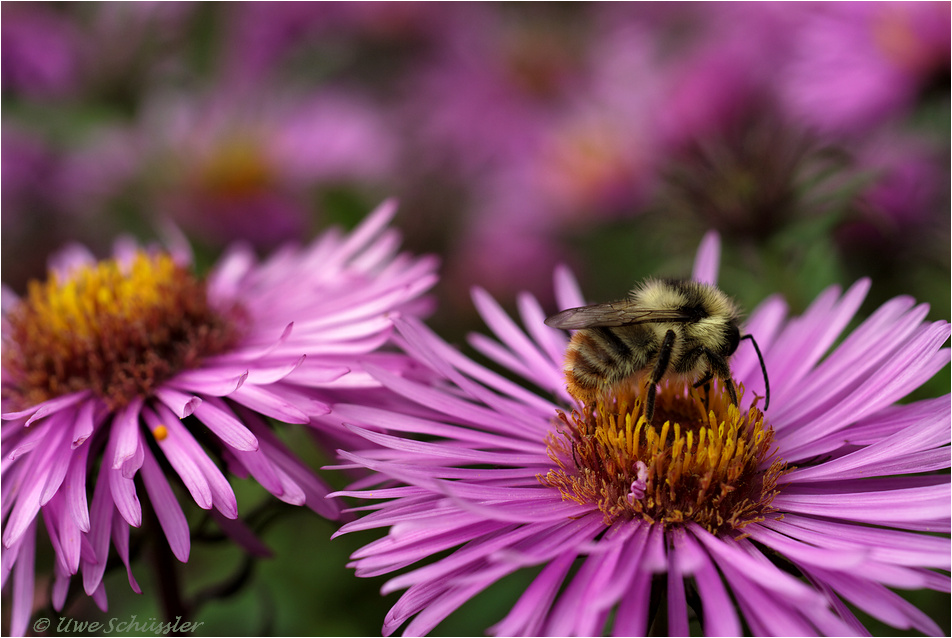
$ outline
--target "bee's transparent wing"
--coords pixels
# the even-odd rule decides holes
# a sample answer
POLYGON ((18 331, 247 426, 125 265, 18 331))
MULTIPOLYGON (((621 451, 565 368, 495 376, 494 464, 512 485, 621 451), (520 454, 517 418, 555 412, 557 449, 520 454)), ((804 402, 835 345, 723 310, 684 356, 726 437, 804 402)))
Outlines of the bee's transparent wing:
POLYGON ((547 318, 544 323, 550 327, 566 329, 580 329, 598 327, 614 327, 646 323, 683 322, 692 320, 692 316, 678 310, 668 309, 646 308, 629 301, 625 300, 609 303, 599 304, 564 310, 547 318))

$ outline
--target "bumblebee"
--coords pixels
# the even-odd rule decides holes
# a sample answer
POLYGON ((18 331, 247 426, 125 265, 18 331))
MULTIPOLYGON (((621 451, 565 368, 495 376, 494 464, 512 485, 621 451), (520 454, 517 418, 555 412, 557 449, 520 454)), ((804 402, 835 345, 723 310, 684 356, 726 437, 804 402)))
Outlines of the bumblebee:
POLYGON ((742 339, 750 339, 756 349, 764 374, 766 393, 764 410, 769 404, 769 381, 759 348, 751 335, 741 336, 738 326, 739 312, 733 301, 715 286, 688 280, 649 279, 632 290, 625 300, 564 310, 546 319, 544 323, 550 327, 575 330, 566 353, 565 369, 568 391, 579 401, 589 403, 636 375, 646 374, 648 383, 644 414, 648 423, 653 419, 657 384, 668 375, 693 383, 695 388, 707 385, 714 378, 720 379, 735 406, 738 401, 728 362, 742 339))

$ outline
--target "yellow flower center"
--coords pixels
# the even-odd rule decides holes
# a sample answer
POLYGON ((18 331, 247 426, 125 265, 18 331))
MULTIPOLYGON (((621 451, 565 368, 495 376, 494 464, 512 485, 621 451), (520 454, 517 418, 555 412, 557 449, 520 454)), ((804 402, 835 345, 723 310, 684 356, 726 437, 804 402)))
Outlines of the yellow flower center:
POLYGON ((777 479, 789 470, 784 461, 774 458, 773 431, 765 422, 763 413, 753 405, 742 414, 722 389, 711 388, 706 410, 703 393, 676 381, 664 381, 659 388, 653 422, 647 423, 642 414, 641 383, 567 414, 558 412, 559 432, 548 438, 549 457, 559 466, 540 478, 542 483, 559 489, 565 499, 596 505, 604 514, 606 525, 625 517, 670 526, 692 521, 717 534, 740 529, 774 511, 770 504, 778 492, 777 479))
POLYGON ((245 198, 267 190, 273 181, 272 171, 263 149, 250 139, 239 138, 220 145, 208 158, 197 173, 199 188, 210 195, 225 198, 245 198))
POLYGON ((110 259, 79 269, 63 280, 53 272, 45 282, 30 281, 27 296, 8 313, 3 348, 4 394, 23 408, 64 394, 89 389, 105 400, 110 409, 124 406, 137 396, 149 397, 160 383, 179 371, 197 366, 203 357, 222 352, 236 341, 240 314, 237 309, 222 315, 208 306, 205 285, 167 254, 149 255, 139 252, 127 264, 110 259))

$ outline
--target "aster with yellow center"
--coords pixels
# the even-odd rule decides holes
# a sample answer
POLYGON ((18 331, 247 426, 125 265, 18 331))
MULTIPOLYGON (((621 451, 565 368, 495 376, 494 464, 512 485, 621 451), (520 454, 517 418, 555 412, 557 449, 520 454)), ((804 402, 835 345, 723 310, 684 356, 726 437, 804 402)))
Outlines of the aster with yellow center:
MULTIPOLYGON (((771 401, 767 414, 759 407, 765 384, 754 349, 742 345, 729 361, 741 397, 736 407, 716 380, 707 394, 672 379, 661 382, 652 423, 642 417, 640 379, 589 405, 576 404, 566 390, 562 367, 569 335, 543 325, 547 312, 528 294, 518 299, 521 327, 484 292, 474 291, 476 306, 498 340, 474 334, 470 344, 511 373, 505 377, 464 356, 414 319, 396 322, 408 352, 442 378, 430 385, 374 368, 369 371, 391 390, 417 404, 412 412, 338 403, 333 413, 381 450, 341 452, 348 466, 371 468, 380 474, 379 485, 361 484, 336 495, 371 500, 370 513, 343 526, 340 533, 383 527, 389 533, 352 554, 357 576, 392 574, 382 593, 407 589, 384 620, 383 633, 426 634, 464 603, 506 576, 535 567, 522 594, 488 631, 498 635, 798 635, 851 635, 865 633, 854 608, 896 627, 935 634, 940 627, 889 588, 949 590, 950 539, 933 534, 949 526, 948 435, 949 397, 898 405, 894 402, 949 363, 948 322, 924 323, 926 309, 903 297, 886 303, 828 353, 861 303, 869 284, 863 280, 844 293, 829 289, 799 318, 788 319, 781 299, 769 299, 753 312, 743 331, 756 336, 770 375, 771 401)), ((693 277, 714 284, 719 244, 712 234, 701 245, 693 277)), ((586 303, 567 270, 556 271, 557 307, 580 307, 586 303)))
POLYGON ((548 454, 558 467, 539 479, 543 484, 557 488, 565 499, 594 504, 603 513, 606 526, 618 521, 639 519, 668 528, 692 521, 714 534, 728 534, 742 530, 749 523, 762 521, 776 510, 770 505, 778 490, 778 479, 787 470, 785 462, 773 458, 773 433, 760 410, 752 405, 743 413, 731 403, 726 391, 714 392, 707 399, 711 408, 705 413, 705 401, 695 389, 664 381, 652 424, 645 421, 639 380, 568 415, 560 410, 558 433, 548 436, 548 454))
POLYGON ((3 355, 3 370, 15 380, 9 389, 11 403, 25 408, 71 392, 88 390, 103 400, 111 410, 123 407, 136 397, 149 398, 158 386, 176 373, 199 366, 204 357, 219 354, 235 344, 241 332, 240 306, 220 313, 208 305, 204 284, 184 266, 176 263, 169 254, 150 255, 138 250, 125 265, 114 259, 79 268, 62 280, 54 271, 46 282, 31 282, 27 297, 8 314, 9 340, 3 355))
POLYGON ((376 351, 390 340, 393 317, 426 309, 420 297, 435 282, 434 260, 395 254, 399 237, 387 227, 396 205, 387 201, 348 236, 333 229, 307 248, 287 249, 261 264, 247 248, 233 249, 205 279, 192 272, 186 250, 158 251, 120 242, 113 258, 97 261, 79 247, 65 250, 45 282, 32 282, 24 298, 4 298, 2 377, 3 489, 2 571, 4 587, 12 574, 13 604, 11 634, 24 634, 33 607, 34 559, 40 514, 56 554, 53 605, 62 608, 72 575, 82 572, 82 587, 105 610, 103 578, 113 546, 127 569, 131 586, 140 591, 130 567, 129 530, 143 525, 143 510, 152 511, 176 559, 188 561, 191 531, 172 485, 181 485, 201 509, 209 510, 225 532, 254 553, 261 547, 236 520, 239 502, 222 468, 253 479, 283 502, 307 506, 324 517, 337 518, 340 508, 326 498, 328 488, 273 432, 272 421, 307 425, 319 439, 338 444, 350 435, 328 416, 330 402, 346 397, 374 397, 380 384, 362 369, 363 362, 376 362, 397 374, 414 365, 405 357, 376 351))

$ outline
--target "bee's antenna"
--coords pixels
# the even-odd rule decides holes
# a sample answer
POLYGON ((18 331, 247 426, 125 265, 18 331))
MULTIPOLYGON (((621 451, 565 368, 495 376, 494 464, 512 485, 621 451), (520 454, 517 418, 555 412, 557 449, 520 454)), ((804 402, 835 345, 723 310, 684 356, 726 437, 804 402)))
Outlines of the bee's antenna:
POLYGON ((765 383, 765 398, 764 411, 766 411, 769 406, 770 394, 770 389, 767 371, 761 352, 752 334, 748 334, 741 337, 740 340, 749 339, 753 345, 757 354, 762 370, 765 383))

